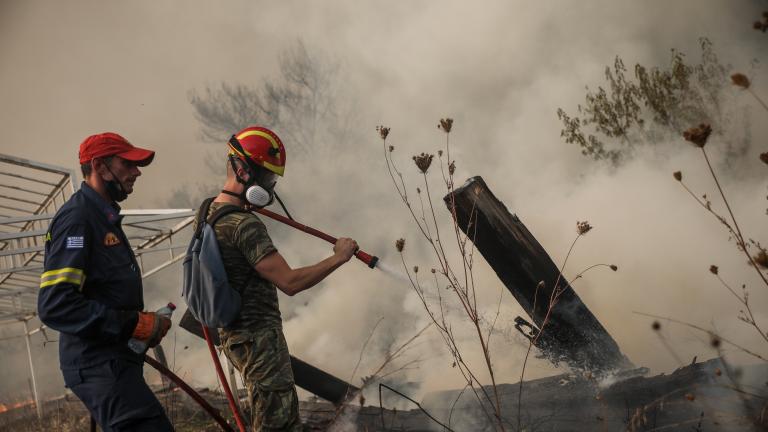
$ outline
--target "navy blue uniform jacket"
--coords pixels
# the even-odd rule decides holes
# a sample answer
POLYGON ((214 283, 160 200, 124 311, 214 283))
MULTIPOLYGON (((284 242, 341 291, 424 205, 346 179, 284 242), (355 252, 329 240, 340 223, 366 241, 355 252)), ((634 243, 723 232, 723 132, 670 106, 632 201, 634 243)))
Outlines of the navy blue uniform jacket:
POLYGON ((143 310, 143 293, 140 271, 134 254, 122 229, 118 206, 110 204, 84 182, 80 189, 61 207, 52 220, 46 235, 44 269, 41 279, 38 301, 38 311, 41 321, 51 328, 60 332, 59 344, 60 364, 62 370, 86 368, 117 357, 139 363, 143 362, 143 355, 136 354, 126 346, 138 319, 137 311, 143 310))

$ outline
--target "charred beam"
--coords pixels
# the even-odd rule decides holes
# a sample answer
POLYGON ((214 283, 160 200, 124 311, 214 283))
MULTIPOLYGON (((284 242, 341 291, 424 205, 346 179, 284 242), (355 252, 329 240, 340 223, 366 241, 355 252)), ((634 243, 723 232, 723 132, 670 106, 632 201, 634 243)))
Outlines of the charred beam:
MULTIPOLYGON (((291 355, 291 365, 293 370, 295 382, 297 386, 337 405, 344 403, 348 397, 358 392, 358 388, 299 359, 291 355)), ((199 337, 204 339, 202 326, 187 309, 184 314, 179 324, 180 327, 199 337)), ((217 331, 210 332, 213 343, 218 346, 220 342, 217 331)))
POLYGON ((544 249, 516 215, 510 213, 504 204, 495 197, 480 176, 469 178, 464 185, 444 197, 447 207, 455 213, 455 218, 461 230, 466 234, 529 316, 533 324, 518 316, 515 327, 530 340, 536 339, 536 345, 545 357, 554 363, 565 362, 573 367, 600 373, 616 369, 625 369, 634 367, 621 352, 617 344, 564 278, 559 278, 559 269, 544 249), (555 289, 563 290, 552 310, 547 325, 542 328, 549 307, 550 299, 555 289))

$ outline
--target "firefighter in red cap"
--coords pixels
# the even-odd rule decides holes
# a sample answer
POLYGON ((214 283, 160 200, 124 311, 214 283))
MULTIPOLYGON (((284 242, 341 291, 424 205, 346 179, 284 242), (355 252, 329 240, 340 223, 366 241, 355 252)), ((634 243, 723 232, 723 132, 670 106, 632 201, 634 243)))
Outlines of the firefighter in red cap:
POLYGON ((122 228, 119 203, 132 192, 141 167, 149 165, 155 156, 153 151, 135 147, 119 134, 103 133, 88 137, 80 144, 79 157, 84 181, 79 189, 56 213, 46 234, 44 271, 41 277, 38 305, 39 317, 44 324, 60 332, 59 344, 60 364, 65 384, 85 405, 104 431, 173 431, 172 426, 159 402, 143 379, 143 355, 128 348, 128 339, 135 338, 156 346, 165 335, 171 324, 169 319, 151 312, 144 312, 142 281, 138 263, 122 228))
MULTIPOLYGON (((273 244, 262 221, 253 213, 240 211, 226 214, 215 224, 214 229, 230 286, 238 291, 241 297, 241 310, 238 318, 226 328, 219 329, 219 335, 226 355, 242 375, 249 394, 253 431, 300 431, 302 427, 299 417, 298 400, 278 303, 277 289, 292 296, 315 285, 351 258, 357 249, 357 243, 349 238, 340 238, 334 246, 331 256, 313 265, 300 268, 291 268, 273 244)), ((236 206, 243 209, 268 206, 272 202, 277 177, 284 174, 286 155, 282 142, 274 132, 262 127, 248 127, 230 138, 226 181, 223 189, 210 206, 208 216, 225 206, 236 206)))

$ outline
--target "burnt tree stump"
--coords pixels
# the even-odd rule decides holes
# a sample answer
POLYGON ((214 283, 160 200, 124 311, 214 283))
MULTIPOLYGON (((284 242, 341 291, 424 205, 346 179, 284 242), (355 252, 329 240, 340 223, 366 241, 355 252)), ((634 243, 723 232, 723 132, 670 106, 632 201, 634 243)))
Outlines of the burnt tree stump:
POLYGON ((495 197, 480 176, 471 178, 463 185, 444 197, 448 209, 455 211, 455 218, 460 228, 469 238, 532 320, 533 325, 521 317, 516 317, 516 328, 531 341, 536 340, 536 345, 543 355, 555 364, 563 362, 575 368, 596 373, 602 373, 617 369, 622 370, 634 367, 621 352, 617 344, 564 278, 560 278, 557 288, 563 291, 552 309, 548 323, 542 328, 549 306, 549 301, 560 273, 558 268, 544 249, 516 215, 510 213, 504 204, 495 197))

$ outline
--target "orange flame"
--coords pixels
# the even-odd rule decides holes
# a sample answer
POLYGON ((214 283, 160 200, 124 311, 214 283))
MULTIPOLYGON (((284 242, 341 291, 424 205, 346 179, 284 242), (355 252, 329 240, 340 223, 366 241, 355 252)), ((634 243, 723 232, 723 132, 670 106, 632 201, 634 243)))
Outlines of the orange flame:
POLYGON ((0 413, 3 413, 11 410, 25 407, 34 405, 34 400, 28 400, 19 402, 6 404, 0 403, 0 413))

